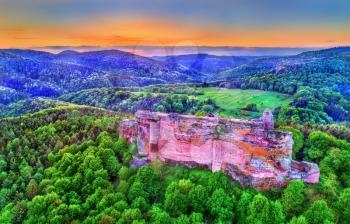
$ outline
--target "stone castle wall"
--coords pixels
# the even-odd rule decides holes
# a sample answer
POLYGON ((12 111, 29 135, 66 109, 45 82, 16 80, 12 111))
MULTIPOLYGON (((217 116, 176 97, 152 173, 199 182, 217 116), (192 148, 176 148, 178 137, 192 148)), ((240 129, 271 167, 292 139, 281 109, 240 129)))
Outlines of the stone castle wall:
POLYGON ((149 161, 161 161, 171 164, 179 164, 190 167, 196 166, 209 168, 214 172, 220 170, 239 182, 244 186, 252 186, 259 189, 267 189, 285 186, 291 179, 300 179, 308 183, 317 183, 319 179, 319 170, 316 164, 292 161, 292 150, 293 142, 291 133, 280 131, 274 129, 272 113, 266 109, 262 118, 254 120, 226 119, 215 117, 197 117, 197 116, 138 111, 136 115, 136 121, 123 121, 120 127, 120 135, 130 141, 137 140, 139 155, 146 157, 149 161))

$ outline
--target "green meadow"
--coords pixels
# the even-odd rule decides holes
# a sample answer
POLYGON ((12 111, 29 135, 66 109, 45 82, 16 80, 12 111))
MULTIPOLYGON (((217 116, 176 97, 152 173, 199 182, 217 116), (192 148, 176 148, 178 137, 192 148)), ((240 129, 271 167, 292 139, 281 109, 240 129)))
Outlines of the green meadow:
POLYGON ((199 99, 204 100, 210 98, 220 107, 220 114, 226 116, 231 116, 249 118, 254 118, 259 117, 265 108, 271 109, 272 111, 276 108, 282 105, 287 104, 291 102, 291 97, 287 95, 275 92, 268 91, 254 90, 231 89, 217 88, 203 88, 201 90, 203 94, 198 96, 199 99), (259 112, 252 112, 241 110, 248 104, 256 104, 259 112))

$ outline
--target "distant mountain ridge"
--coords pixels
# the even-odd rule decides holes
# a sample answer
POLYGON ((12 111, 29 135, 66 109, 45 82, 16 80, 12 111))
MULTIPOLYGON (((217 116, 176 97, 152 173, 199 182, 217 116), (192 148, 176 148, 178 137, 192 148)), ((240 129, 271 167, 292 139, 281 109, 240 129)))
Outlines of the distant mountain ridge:
POLYGON ((198 72, 176 64, 157 61, 153 59, 140 56, 121 51, 115 50, 88 52, 81 53, 73 51, 67 51, 57 54, 39 51, 14 49, 8 49, 6 50, 0 50, 0 86, 6 87, 29 96, 38 96, 55 97, 67 92, 99 87, 126 86, 144 86, 154 84, 159 84, 185 82, 198 82, 206 80, 206 76, 198 72))
POLYGON ((235 68, 241 65, 246 64, 261 57, 256 56, 220 56, 205 54, 191 54, 187 55, 178 55, 161 57, 157 56, 151 58, 161 61, 179 64, 187 67, 194 70, 207 74, 214 74, 230 69, 235 68))
POLYGON ((350 72, 350 47, 336 47, 338 48, 333 48, 321 50, 305 52, 294 56, 276 57, 270 57, 260 58, 232 69, 227 70, 210 77, 210 80, 214 81, 223 80, 232 80, 237 78, 269 73, 278 74, 304 71, 308 72, 335 73, 339 72, 346 73, 350 72))
POLYGON ((298 48, 288 47, 250 47, 228 46, 160 46, 131 45, 129 46, 110 46, 106 47, 98 46, 50 46, 34 48, 36 50, 57 53, 67 50, 71 50, 81 52, 108 50, 114 49, 137 54, 148 57, 160 56, 162 57, 172 55, 176 56, 180 55, 199 54, 205 54, 221 56, 229 56, 233 55, 238 56, 287 56, 299 54, 303 52, 315 50, 320 49, 315 47, 298 48))
POLYGON ((269 86, 266 90, 275 90, 290 93, 294 92, 298 86, 306 86, 319 87, 330 86, 350 96, 348 89, 350 85, 350 47, 333 48, 306 52, 291 56, 276 56, 270 57, 248 56, 220 56, 205 54, 196 54, 149 58, 117 50, 111 50, 84 52, 79 52, 72 50, 66 50, 56 54, 41 51, 17 49, 6 49, 0 50, 0 103, 6 104, 27 98, 40 96, 47 97, 57 97, 63 94, 93 88, 127 86, 146 86, 156 84, 202 82, 234 82, 226 86, 241 87, 242 84, 251 88, 265 89, 263 86, 269 86), (257 80, 262 80, 269 83, 257 87, 251 84, 257 80), (288 91, 282 87, 281 82, 287 80, 288 91), (237 85, 237 80, 242 78, 246 80, 239 80, 237 85))

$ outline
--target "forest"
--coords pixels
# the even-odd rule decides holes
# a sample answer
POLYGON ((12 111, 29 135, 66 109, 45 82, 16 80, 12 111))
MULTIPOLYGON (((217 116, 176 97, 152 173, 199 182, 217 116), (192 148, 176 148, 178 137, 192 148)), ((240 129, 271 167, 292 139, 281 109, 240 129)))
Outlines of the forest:
POLYGON ((350 223, 350 137, 349 48, 336 48, 283 57, 239 57, 235 58, 204 55, 179 56, 175 58, 147 58, 118 51, 106 51, 83 53, 69 51, 56 54, 25 50, 0 50, 0 165, 0 223, 114 223, 123 224, 152 223, 161 224, 166 223, 193 224, 206 223, 311 224, 350 223), (135 111, 141 110, 209 116, 236 117, 247 119, 258 118, 266 107, 273 110, 276 128, 293 133, 293 159, 310 161, 319 165, 321 175, 319 184, 309 185, 297 180, 291 181, 286 188, 260 192, 251 188, 244 188, 221 172, 214 173, 200 168, 190 169, 156 162, 144 167, 132 166, 130 162, 137 149, 135 142, 129 143, 118 135, 119 122, 126 118, 132 118, 135 111), (195 58, 196 64, 189 63, 195 58))
POLYGON ((307 185, 299 181, 293 181, 284 189, 277 189, 265 192, 259 192, 250 188, 242 189, 239 184, 220 172, 213 173, 207 170, 182 168, 177 166, 166 166, 160 163, 154 163, 146 167, 134 167, 128 164, 136 150, 135 144, 128 144, 125 139, 118 138, 118 123, 128 115, 87 106, 64 105, 15 118, 7 118, 0 120, 0 182, 1 186, 0 197, 0 223, 184 223, 290 223, 294 224, 350 223, 350 143, 321 131, 307 131, 290 127, 278 127, 294 133, 294 156, 318 163, 321 170, 321 179, 319 184, 307 185))
MULTIPOLYGON (((202 54, 171 57, 158 57, 148 58, 116 50, 88 52, 81 53, 73 51, 66 51, 56 54, 41 51, 8 49, 0 50, 0 108, 3 113, 0 117, 14 116, 39 110, 20 110, 21 105, 25 107, 38 97, 45 97, 51 100, 58 100, 101 107, 108 109, 130 112, 134 112, 139 109, 195 114, 220 113, 219 103, 208 97, 209 102, 197 101, 200 90, 188 88, 207 87, 254 89, 266 91, 273 91, 289 95, 293 101, 275 108, 274 115, 286 124, 294 123, 315 125, 345 122, 350 121, 350 76, 349 47, 337 47, 328 49, 305 52, 297 55, 289 56, 259 57, 241 57, 215 56, 202 54)), ((242 116, 247 110, 240 112, 236 107, 236 113, 225 112, 225 115, 242 116)), ((35 108, 47 108, 47 103, 40 101, 35 108)), ((245 105, 238 109, 243 109, 245 105)))

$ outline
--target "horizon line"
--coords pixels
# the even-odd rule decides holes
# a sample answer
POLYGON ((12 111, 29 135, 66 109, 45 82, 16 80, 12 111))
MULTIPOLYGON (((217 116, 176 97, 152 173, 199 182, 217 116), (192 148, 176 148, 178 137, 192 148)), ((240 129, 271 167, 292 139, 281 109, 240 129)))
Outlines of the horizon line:
POLYGON ((331 45, 327 46, 323 45, 307 46, 250 46, 228 45, 139 45, 136 44, 132 45, 110 45, 112 46, 106 45, 55 45, 39 46, 17 47, 10 47, 6 49, 18 49, 29 48, 27 49, 36 48, 56 48, 73 47, 77 47, 75 48, 82 47, 80 48, 87 47, 97 47, 104 48, 123 47, 162 47, 166 48, 173 47, 198 47, 205 48, 203 47, 210 48, 258 48, 285 49, 299 49, 318 48, 322 48, 324 49, 331 48, 350 47, 350 43, 349 45, 331 45))
POLYGON ((190 45, 176 46, 142 45, 101 46, 91 45, 68 46, 64 46, 52 45, 54 46, 30 47, 4 48, 0 48, 0 50, 28 50, 39 51, 48 53, 57 54, 67 51, 73 51, 78 53, 87 52, 93 52, 115 50, 126 52, 137 55, 146 57, 190 55, 197 54, 197 55, 202 54, 218 56, 263 56, 267 57, 276 56, 291 56, 306 52, 324 50, 336 48, 349 47, 349 45, 343 45, 328 47, 255 47, 233 46, 209 46, 201 45, 203 46, 190 45))

